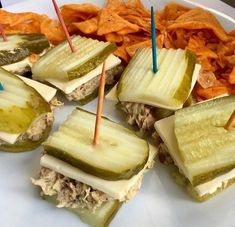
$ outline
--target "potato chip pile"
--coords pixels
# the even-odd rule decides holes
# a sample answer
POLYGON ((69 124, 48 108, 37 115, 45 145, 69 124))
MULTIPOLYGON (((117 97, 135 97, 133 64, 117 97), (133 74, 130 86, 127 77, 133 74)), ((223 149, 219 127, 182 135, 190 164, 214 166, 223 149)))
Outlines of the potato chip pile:
MULTIPOLYGON (((197 62, 203 66, 196 86, 194 90, 194 94, 198 101, 212 98, 219 95, 228 94, 235 94, 235 29, 229 33, 225 31, 218 21, 211 13, 200 8, 195 8, 191 9, 174 3, 169 3, 163 11, 155 13, 157 36, 157 42, 158 48, 176 48, 189 49, 195 52, 197 56, 197 62)), ((105 40, 116 43, 118 47, 115 54, 128 64, 138 48, 145 47, 151 47, 151 26, 150 11, 144 7, 140 0, 130 0, 126 1, 116 0, 109 0, 102 9, 90 3, 65 5, 61 7, 61 12, 70 33, 71 34, 78 34, 89 37, 105 40)), ((65 38, 61 29, 57 21, 52 20, 46 16, 33 13, 27 13, 15 14, 0 10, 0 21, 4 26, 6 33, 25 32, 42 32, 54 43, 60 42, 65 38)))
POLYGON ((23 33, 44 33, 50 41, 51 43, 56 44, 57 44, 65 39, 65 36, 60 24, 57 20, 53 20, 51 19, 46 15, 42 15, 30 12, 22 13, 11 13, 4 10, 0 10, 0 25, 1 23, 6 34, 23 33))

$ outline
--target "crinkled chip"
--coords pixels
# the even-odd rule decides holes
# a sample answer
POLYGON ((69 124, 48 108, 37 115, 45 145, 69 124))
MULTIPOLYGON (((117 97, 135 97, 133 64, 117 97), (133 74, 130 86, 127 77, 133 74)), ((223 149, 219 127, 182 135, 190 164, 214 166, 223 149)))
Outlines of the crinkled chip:
POLYGON ((93 17, 95 18, 92 18, 88 20, 80 22, 74 23, 73 24, 75 27, 85 34, 92 34, 96 32, 98 28, 98 17, 93 17))
POLYGON ((114 12, 108 9, 106 9, 104 8, 101 12, 99 18, 97 35, 103 35, 114 32, 117 32, 123 29, 127 28, 132 29, 138 31, 139 28, 138 25, 133 24, 124 19, 114 12))
POLYGON ((187 29, 193 29, 197 30, 198 29, 207 29, 212 30, 217 37, 221 40, 223 41, 227 41, 228 37, 225 31, 219 22, 213 14, 200 8, 194 8, 183 14, 175 20, 175 22, 168 26, 168 30, 170 30, 182 28, 187 29))

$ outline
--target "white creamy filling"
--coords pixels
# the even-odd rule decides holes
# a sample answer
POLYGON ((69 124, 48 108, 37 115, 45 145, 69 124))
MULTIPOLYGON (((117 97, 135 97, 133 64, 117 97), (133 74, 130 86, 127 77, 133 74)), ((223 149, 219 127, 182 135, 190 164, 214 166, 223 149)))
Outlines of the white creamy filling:
MULTIPOLYGON (((155 128, 158 133, 167 147, 169 153, 182 173, 188 178, 188 173, 186 168, 185 168, 181 159, 176 138, 174 131, 174 116, 169 117, 156 122, 155 124, 155 128)), ((220 176, 217 177, 212 180, 202 184, 195 187, 194 188, 200 196, 201 196, 208 194, 212 194, 217 191, 217 189, 223 185, 223 184, 226 186, 229 180, 235 177, 235 169, 234 169, 229 172, 220 176)))
MULTIPOLYGON (((102 64, 99 65, 99 66, 84 76, 80 78, 75 79, 67 82, 61 81, 55 79, 49 78, 51 79, 47 79, 47 83, 48 82, 64 92, 65 94, 69 94, 75 90, 77 88, 83 84, 87 82, 96 77, 102 73, 102 64)), ((121 60, 113 55, 111 54, 106 60, 106 71, 111 69, 115 67, 121 63, 121 60)))
POLYGON ((157 153, 157 148, 150 145, 150 150, 148 162, 145 166, 139 173, 128 180, 110 181, 102 179, 84 172, 75 167, 74 167, 67 163, 47 154, 42 156, 40 162, 41 166, 48 168, 57 172, 65 176, 83 183, 88 185, 107 194, 111 197, 120 201, 125 201, 127 195, 134 186, 138 184, 139 181, 142 177, 148 166, 154 159, 157 153))

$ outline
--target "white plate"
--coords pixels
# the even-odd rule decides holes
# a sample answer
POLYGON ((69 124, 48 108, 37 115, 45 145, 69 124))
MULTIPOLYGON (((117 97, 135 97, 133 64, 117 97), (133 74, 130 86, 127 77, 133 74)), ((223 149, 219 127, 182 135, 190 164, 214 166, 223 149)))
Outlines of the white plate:
MULTIPOLYGON (((112 227, 144 227, 142 226, 151 227, 160 226, 169 227, 184 227, 195 226, 206 227, 210 226, 217 227, 235 227, 235 216, 234 201, 235 187, 231 187, 211 200, 205 203, 198 203, 192 200, 185 190, 176 185, 166 168, 160 164, 145 176, 142 187, 137 196, 122 207, 110 225, 112 227)), ((31 152, 19 154, 0 153, 0 227, 63 227, 67 226, 71 227, 86 226, 81 222, 77 216, 63 209, 57 209, 52 205, 40 199, 39 194, 39 190, 31 184, 30 177, 37 175, 39 168, 39 163, 41 148, 31 152)), ((6 9, 14 11, 33 11, 43 13, 50 15, 55 15, 50 0, 28 1, 30 0, 14 5, 6 9)), ((76 105, 70 103, 65 106, 62 110, 57 111, 56 116, 55 129, 68 115, 76 105)), ((118 122, 122 122, 122 118, 111 103, 105 102, 105 115, 110 117, 118 122)), ((223 15, 217 12, 217 16, 226 28, 231 29, 235 27, 233 19, 223 15)), ((95 112, 96 100, 84 107, 95 112)), ((155 4, 161 8, 169 1, 165 0, 158 0, 155 4)), ((69 3, 73 0, 60 0, 59 4, 69 3)), ((105 1, 92 1, 102 6, 105 1)), ((187 1, 187 5, 192 5, 197 3, 190 3, 187 1)), ((83 1, 76 0, 76 3, 83 1)), ((177 2, 185 2, 178 0, 177 2)))

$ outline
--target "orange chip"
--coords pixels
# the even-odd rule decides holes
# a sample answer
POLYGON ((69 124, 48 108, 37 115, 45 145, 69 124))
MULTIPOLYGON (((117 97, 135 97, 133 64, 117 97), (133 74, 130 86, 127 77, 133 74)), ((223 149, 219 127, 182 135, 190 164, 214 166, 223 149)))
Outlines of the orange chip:
POLYGON ((127 52, 126 51, 126 46, 124 43, 122 46, 118 47, 114 53, 117 57, 119 57, 127 63, 130 61, 130 58, 127 52))
POLYGON ((169 3, 164 9, 163 14, 162 12, 162 17, 166 20, 170 22, 172 22, 173 21, 186 12, 190 10, 190 8, 184 6, 179 4, 173 3, 169 3))
POLYGON ((91 34, 96 32, 98 28, 98 17, 93 17, 95 18, 92 18, 88 20, 76 23, 74 23, 72 24, 82 32, 85 34, 91 34))
POLYGON ((117 32, 118 35, 126 35, 131 33, 135 33, 139 31, 139 26, 138 28, 137 26, 138 29, 135 30, 131 28, 123 28, 122 30, 118 31, 117 32))
POLYGON ((110 42, 119 43, 123 41, 123 36, 119 35, 116 33, 109 33, 105 35, 105 39, 110 42))
POLYGON ((124 19, 114 12, 108 9, 103 9, 99 17, 98 28, 97 34, 100 35, 104 35, 108 33, 117 32, 125 28, 133 29, 138 31, 139 27, 136 25, 131 23, 124 19))
POLYGON ((41 27, 41 33, 45 34, 50 41, 54 44, 59 44, 57 43, 61 42, 65 40, 65 38, 64 32, 59 22, 55 20, 52 20, 46 17, 42 20, 41 24, 40 29, 41 27))
POLYGON ((168 26, 168 30, 174 30, 180 28, 197 30, 198 29, 208 29, 214 32, 214 33, 219 39, 223 41, 227 41, 228 37, 225 31, 216 18, 216 17, 209 12, 204 10, 200 8, 194 8, 196 9, 192 9, 187 12, 183 14, 175 20, 175 22, 168 26))
POLYGON ((126 50, 130 57, 133 57, 137 49, 142 48, 150 47, 152 46, 152 42, 151 40, 147 40, 147 41, 142 42, 126 47, 126 50))
POLYGON ((187 49, 189 49, 196 53, 196 55, 201 56, 203 56, 205 58, 212 58, 217 59, 218 57, 218 56, 215 52, 211 50, 207 47, 204 45, 206 45, 206 41, 201 39, 197 37, 191 37, 188 44, 187 49))
POLYGON ((111 11, 115 11, 117 13, 121 12, 126 10, 126 5, 123 1, 117 0, 108 0, 106 5, 105 8, 111 10, 111 11))
POLYGON ((215 97, 218 96, 226 94, 229 94, 231 91, 232 90, 224 85, 222 85, 220 86, 212 87, 204 89, 202 88, 196 90, 198 95, 206 99, 210 99, 215 97))
POLYGON ((235 67, 233 67, 233 69, 231 73, 229 74, 229 78, 228 79, 229 83, 234 85, 235 83, 235 67))
POLYGON ((231 31, 230 30, 229 35, 235 37, 235 29, 231 31))
POLYGON ((85 3, 83 4, 71 4, 65 5, 61 7, 61 14, 66 24, 70 24, 70 23, 83 21, 94 17, 97 16, 100 10, 100 8, 93 4, 89 3, 85 3))

